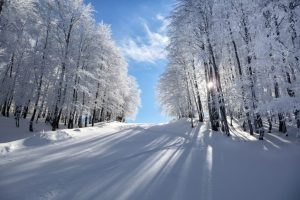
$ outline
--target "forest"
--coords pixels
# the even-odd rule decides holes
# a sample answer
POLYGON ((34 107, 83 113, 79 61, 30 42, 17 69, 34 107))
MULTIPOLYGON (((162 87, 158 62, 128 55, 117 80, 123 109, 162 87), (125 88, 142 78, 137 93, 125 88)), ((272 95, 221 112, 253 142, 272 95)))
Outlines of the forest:
POLYGON ((128 74, 128 65, 120 50, 113 40, 110 25, 96 22, 92 5, 84 3, 83 0, 0 0, 0 105, 1 115, 8 117, 13 114, 16 118, 31 118, 28 126, 30 131, 34 131, 34 124, 43 118, 52 126, 52 130, 57 130, 61 121, 69 128, 73 128, 76 124, 81 127, 98 122, 109 121, 123 121, 134 117, 140 104, 140 91, 134 77, 128 74))
POLYGON ((300 0, 78 0, 0 0, 0 199, 9 200, 299 200, 300 194, 300 59, 300 0))
POLYGON ((300 84, 299 79, 300 67, 299 63, 300 49, 300 0, 251 0, 247 1, 235 0, 224 1, 220 0, 178 0, 169 17, 170 21, 168 32, 170 43, 168 47, 168 65, 166 70, 160 78, 157 88, 157 95, 163 111, 167 115, 179 118, 189 117, 192 119, 197 117, 201 123, 207 115, 213 131, 222 130, 226 135, 230 135, 230 126, 235 121, 253 136, 254 131, 259 134, 259 138, 263 140, 264 132, 272 132, 275 123, 279 123, 279 131, 287 136, 287 123, 300 128, 300 107, 299 90, 300 84), (268 130, 263 130, 264 124, 268 130))

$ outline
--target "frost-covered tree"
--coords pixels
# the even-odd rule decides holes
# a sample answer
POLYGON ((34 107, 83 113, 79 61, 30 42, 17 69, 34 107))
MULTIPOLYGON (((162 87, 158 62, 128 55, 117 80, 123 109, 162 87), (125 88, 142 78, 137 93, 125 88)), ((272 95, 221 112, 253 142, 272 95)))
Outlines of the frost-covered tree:
MULTIPOLYGON (((173 108, 172 112, 166 112, 170 115, 182 117, 178 112, 174 112, 178 103, 173 98, 171 92, 181 97, 188 94, 192 99, 200 93, 202 101, 206 100, 206 112, 209 116, 213 130, 218 130, 220 125, 225 133, 229 136, 229 129, 227 121, 227 116, 231 119, 236 118, 241 124, 245 130, 249 130, 250 134, 257 132, 263 137, 263 117, 269 124, 269 131, 273 130, 272 125, 277 118, 279 122, 279 130, 286 134, 287 130, 286 120, 291 120, 300 127, 299 112, 300 101, 298 92, 299 88, 299 54, 300 50, 299 41, 299 11, 300 7, 298 1, 288 0, 281 1, 235 0, 226 1, 220 0, 179 0, 171 14, 169 30, 170 44, 168 48, 169 54, 169 65, 166 73, 162 75, 158 88, 158 96, 163 110, 173 108), (191 87, 183 87, 185 78, 197 82, 199 86, 191 87), (184 68, 187 72, 186 76, 179 75, 184 68), (177 84, 182 86, 177 89, 171 86, 177 84), (167 78, 171 71, 177 71, 167 78), (199 93, 194 91, 198 87, 199 93), (194 76, 192 71, 196 72, 194 76)), ((191 109, 195 114, 196 109, 191 109)), ((189 110, 188 106, 184 109, 189 110)))
POLYGON ((64 122, 71 129, 76 123, 80 127, 89 123, 110 120, 118 120, 122 121, 134 115, 140 104, 139 90, 136 81, 128 74, 127 65, 120 51, 112 39, 110 26, 102 23, 98 25, 93 16, 91 4, 86 4, 81 0, 11 0, 9 1, 0 1, 0 107, 2 115, 8 117, 10 113, 21 110, 24 118, 30 116, 29 130, 33 131, 34 122, 43 116, 51 125, 53 130, 57 129, 60 122, 64 122))

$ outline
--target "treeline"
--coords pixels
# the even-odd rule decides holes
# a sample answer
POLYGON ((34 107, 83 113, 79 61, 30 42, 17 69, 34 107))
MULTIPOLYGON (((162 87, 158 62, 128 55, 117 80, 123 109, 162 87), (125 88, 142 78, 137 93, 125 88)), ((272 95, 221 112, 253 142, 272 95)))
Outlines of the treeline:
POLYGON ((170 44, 168 48, 169 63, 166 72, 162 75, 157 89, 159 101, 164 112, 171 116, 184 117, 192 117, 199 116, 199 120, 203 122, 203 115, 208 113, 212 129, 216 131, 220 128, 229 136, 229 125, 232 125, 232 120, 237 119, 246 131, 260 133, 260 139, 263 139, 263 121, 268 122, 268 128, 270 133, 275 120, 279 123, 279 131, 287 134, 287 120, 291 121, 300 128, 300 118, 299 79, 300 67, 299 63, 300 53, 300 2, 295 0, 179 0, 171 13, 169 29, 170 44))
POLYGON ((29 131, 33 131, 33 123, 43 116, 51 125, 53 130, 58 128, 60 122, 64 122, 71 129, 76 122, 79 127, 92 123, 103 121, 116 120, 123 121, 127 118, 134 116, 140 104, 139 90, 135 79, 128 75, 127 64, 111 37, 111 30, 109 25, 96 23, 93 13, 93 9, 90 4, 86 4, 81 0, 0 0, 0 106, 1 114, 7 117, 11 114, 20 115, 25 118, 30 117, 29 131))

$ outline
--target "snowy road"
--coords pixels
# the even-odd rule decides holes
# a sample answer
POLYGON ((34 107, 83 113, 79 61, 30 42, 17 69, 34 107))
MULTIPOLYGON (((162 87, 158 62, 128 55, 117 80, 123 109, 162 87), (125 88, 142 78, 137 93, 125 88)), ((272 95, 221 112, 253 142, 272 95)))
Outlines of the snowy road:
POLYGON ((298 140, 290 140, 278 135, 268 135, 265 141, 258 141, 253 138, 241 135, 228 138, 219 133, 213 133, 208 130, 205 124, 199 125, 192 130, 184 120, 179 122, 162 125, 124 125, 116 123, 103 127, 69 130, 68 132, 73 138, 60 142, 38 145, 34 142, 28 143, 26 148, 0 156, 0 199, 5 200, 65 199, 126 200, 220 200, 261 200, 300 200, 300 145, 298 140))

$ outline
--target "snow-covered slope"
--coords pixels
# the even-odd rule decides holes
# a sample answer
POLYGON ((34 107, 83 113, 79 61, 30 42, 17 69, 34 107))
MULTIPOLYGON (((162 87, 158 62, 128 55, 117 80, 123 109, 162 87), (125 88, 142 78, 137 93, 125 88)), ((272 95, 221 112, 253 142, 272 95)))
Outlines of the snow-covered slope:
MULTIPOLYGON (((300 182, 299 168, 300 164, 300 144, 298 139, 292 135, 288 138, 278 134, 267 135, 264 141, 259 141, 255 138, 234 130, 233 136, 229 138, 219 133, 210 131, 206 124, 200 124, 192 130, 187 121, 182 120, 165 124, 125 124, 119 123, 99 124, 95 127, 91 127, 82 129, 62 130, 58 134, 50 131, 24 137, 14 141, 0 140, 2 146, 9 145, 18 147, 13 151, 3 153, 0 157, 0 199, 7 200, 64 199, 127 200, 184 200, 213 200, 261 200, 298 200, 300 196, 299 186, 300 182)), ((6 134, 0 130, 1 139, 6 134)))

